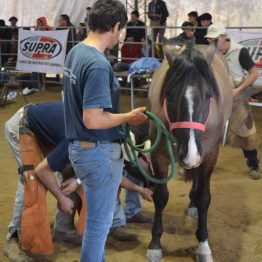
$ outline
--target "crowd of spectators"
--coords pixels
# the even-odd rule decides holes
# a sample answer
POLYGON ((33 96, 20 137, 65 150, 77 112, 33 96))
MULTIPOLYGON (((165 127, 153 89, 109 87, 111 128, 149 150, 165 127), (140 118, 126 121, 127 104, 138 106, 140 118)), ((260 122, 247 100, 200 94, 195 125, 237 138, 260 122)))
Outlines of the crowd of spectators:
MULTIPOLYGON (((161 0, 153 0, 148 3, 147 10, 147 15, 151 29, 146 27, 145 21, 141 21, 139 12, 136 9, 131 12, 129 21, 127 22, 125 35, 123 44, 118 44, 111 50, 107 50, 107 55, 115 71, 124 71, 128 70, 130 64, 141 57, 153 55, 162 60, 162 43, 165 32, 165 28, 169 13, 165 1, 161 0), (121 58, 119 59, 119 53, 121 58)), ((78 23, 76 26, 71 22, 70 17, 66 14, 61 14, 58 21, 57 27, 50 27, 45 16, 37 18, 36 23, 33 30, 60 30, 69 28, 69 32, 67 41, 66 54, 77 42, 82 41, 86 38, 89 32, 89 25, 88 27, 89 17, 92 10, 89 6, 86 9, 86 15, 82 22, 78 23)), ((208 13, 204 13, 199 16, 197 11, 188 12, 188 19, 181 25, 182 33, 170 39, 169 43, 183 44, 187 41, 195 41, 196 44, 208 44, 205 36, 207 31, 207 27, 212 24, 212 16, 208 13)), ((0 47, 1 51, 0 60, 0 64, 2 68, 15 67, 17 55, 18 25, 17 27, 18 18, 14 16, 9 18, 10 26, 6 25, 4 20, 0 20, 0 47)), ((33 83, 29 83, 24 86, 24 95, 27 95, 39 89, 39 74, 32 73, 29 80, 33 83)), ((25 29, 32 30, 30 27, 25 29)))

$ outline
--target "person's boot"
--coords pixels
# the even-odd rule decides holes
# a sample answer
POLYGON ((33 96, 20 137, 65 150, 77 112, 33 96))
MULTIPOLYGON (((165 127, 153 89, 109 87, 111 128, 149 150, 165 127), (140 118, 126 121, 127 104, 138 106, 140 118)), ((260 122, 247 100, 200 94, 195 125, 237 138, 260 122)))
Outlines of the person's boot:
POLYGON ((30 262, 34 260, 32 259, 28 256, 26 254, 19 246, 18 238, 14 238, 12 237, 7 243, 4 249, 4 250, 3 254, 7 257, 8 257, 9 260, 13 262, 30 262))
POLYGON ((136 234, 133 234, 125 232, 121 227, 117 227, 112 229, 111 229, 109 233, 109 236, 113 238, 118 241, 133 242, 138 242, 138 238, 136 234))
POLYGON ((249 175, 252 179, 256 180, 261 178, 261 174, 259 168, 259 161, 257 155, 257 150, 243 150, 243 153, 245 157, 247 160, 247 164, 249 168, 249 175))
POLYGON ((78 234, 77 233, 75 230, 69 231, 65 231, 65 232, 54 229, 52 237, 52 240, 56 242, 65 242, 74 244, 79 245, 83 244, 82 243, 82 236, 78 234))
POLYGON ((259 168, 253 168, 251 167, 249 171, 249 174, 250 178, 254 179, 255 180, 260 179, 261 178, 261 174, 259 168))
POLYGON ((140 211, 140 212, 136 214, 130 218, 126 219, 127 223, 143 223, 141 224, 147 223, 152 224, 153 222, 153 221, 152 217, 147 215, 140 211))

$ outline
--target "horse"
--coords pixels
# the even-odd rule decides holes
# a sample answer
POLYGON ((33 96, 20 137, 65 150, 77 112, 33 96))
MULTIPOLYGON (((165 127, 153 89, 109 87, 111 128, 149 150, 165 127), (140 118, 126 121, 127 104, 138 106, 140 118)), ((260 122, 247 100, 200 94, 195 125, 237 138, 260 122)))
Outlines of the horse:
MULTIPOLYGON (((230 79, 226 62, 222 54, 217 50, 215 42, 209 46, 196 46, 189 44, 178 49, 168 44, 164 46, 165 57, 162 63, 153 76, 149 91, 149 97, 152 112, 164 121, 164 123, 176 140, 176 146, 174 153, 180 165, 184 168, 186 178, 191 178, 193 182, 189 195, 190 201, 187 214, 197 218, 197 225, 196 236, 198 243, 196 250, 196 261, 201 262, 213 262, 211 250, 208 243, 207 214, 211 199, 210 188, 210 179, 216 163, 219 151, 219 145, 225 123, 230 115, 232 107, 232 94, 233 84, 230 79)), ((168 201, 169 193, 166 184, 156 184, 154 190, 153 197, 155 209, 154 221, 152 229, 152 238, 147 251, 147 261, 158 262, 162 257, 162 248, 160 240, 163 233, 162 217, 163 211, 168 201)), ((161 179, 167 177, 169 162, 166 145, 163 138, 157 150, 151 153, 151 160, 155 178, 161 179)), ((151 120, 149 134, 150 140, 154 141, 156 134, 156 125, 151 120)))

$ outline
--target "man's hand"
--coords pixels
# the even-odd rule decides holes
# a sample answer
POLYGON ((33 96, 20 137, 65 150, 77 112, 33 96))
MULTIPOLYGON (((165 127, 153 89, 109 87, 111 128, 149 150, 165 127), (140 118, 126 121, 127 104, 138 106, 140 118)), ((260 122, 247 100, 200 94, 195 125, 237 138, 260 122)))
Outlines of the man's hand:
POLYGON ((143 188, 141 191, 141 196, 146 200, 150 202, 153 202, 153 197, 152 199, 153 191, 151 189, 147 188, 143 188))
POLYGON ((62 194, 61 195, 58 200, 58 206, 59 210, 67 214, 72 214, 73 212, 73 210, 74 204, 72 200, 66 196, 62 194))
POLYGON ((240 87, 236 87, 238 88, 234 88, 232 91, 232 93, 233 99, 239 96, 239 95, 245 90, 240 87))
POLYGON ((76 191, 76 190, 78 186, 77 182, 75 178, 70 178, 65 181, 66 182, 61 183, 61 188, 62 192, 64 195, 68 195, 73 192, 76 191))
POLYGON ((133 125, 139 125, 146 121, 149 118, 143 113, 146 111, 146 107, 139 107, 141 108, 137 108, 133 110, 128 113, 129 117, 128 121, 127 122, 128 124, 133 125))

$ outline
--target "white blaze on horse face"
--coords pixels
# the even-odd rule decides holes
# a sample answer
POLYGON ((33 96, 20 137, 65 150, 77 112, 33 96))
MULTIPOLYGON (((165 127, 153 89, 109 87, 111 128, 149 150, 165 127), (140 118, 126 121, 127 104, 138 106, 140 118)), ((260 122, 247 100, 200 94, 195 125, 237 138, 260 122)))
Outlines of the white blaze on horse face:
MULTIPOLYGON (((187 167, 192 168, 196 167, 200 164, 201 158, 200 154, 199 154, 195 138, 194 130, 192 129, 191 128, 189 132, 188 151, 187 156, 185 157, 183 161, 185 163, 187 167)), ((194 101, 193 99, 193 86, 188 86, 185 96, 187 100, 188 104, 189 120, 191 123, 193 120, 194 101)))

